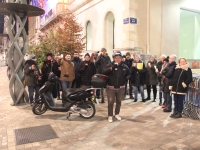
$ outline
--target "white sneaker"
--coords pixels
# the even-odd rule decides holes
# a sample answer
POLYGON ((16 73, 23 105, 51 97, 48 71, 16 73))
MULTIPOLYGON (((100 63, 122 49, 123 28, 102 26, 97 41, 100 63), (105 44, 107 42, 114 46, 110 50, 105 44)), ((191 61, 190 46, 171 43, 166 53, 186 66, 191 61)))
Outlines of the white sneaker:
POLYGON ((113 117, 112 116, 108 116, 108 122, 111 123, 113 122, 113 117))
POLYGON ((117 120, 121 120, 121 117, 119 115, 115 115, 115 117, 117 120))

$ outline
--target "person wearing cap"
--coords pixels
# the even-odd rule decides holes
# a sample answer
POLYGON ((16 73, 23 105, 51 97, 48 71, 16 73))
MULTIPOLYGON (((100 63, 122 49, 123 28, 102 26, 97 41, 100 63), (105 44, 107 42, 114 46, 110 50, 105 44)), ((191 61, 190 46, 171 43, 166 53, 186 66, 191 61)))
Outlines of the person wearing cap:
POLYGON ((166 106, 167 105, 165 109, 163 109, 163 112, 171 112, 172 110, 172 97, 170 93, 169 85, 173 76, 177 64, 176 63, 176 56, 173 54, 169 56, 169 62, 166 68, 162 70, 162 75, 164 76, 163 83, 163 95, 166 102, 166 106))
MULTIPOLYGON (((129 68, 130 69, 132 65, 133 59, 131 58, 131 54, 128 52, 127 51, 125 58, 126 56, 124 64, 125 63, 129 68)), ((132 96, 132 91, 131 80, 130 79, 126 81, 125 88, 125 92, 124 97, 126 97, 127 89, 127 84, 129 84, 129 91, 130 99, 134 99, 133 94, 132 96)))
MULTIPOLYGON (((157 64, 156 66, 158 74, 161 70, 164 62, 164 60, 167 56, 164 54, 163 53, 160 57, 160 59, 157 64)), ((159 100, 160 100, 159 104, 161 107, 162 103, 162 97, 161 84, 161 76, 158 75, 158 79, 159 91, 159 100)))
POLYGON ((84 58, 85 58, 85 61, 82 61, 79 67, 79 72, 81 75, 81 85, 84 86, 91 86, 91 80, 93 75, 96 74, 96 69, 94 63, 90 61, 90 55, 87 53, 84 58))
POLYGON ((30 54, 28 59, 25 63, 24 68, 25 80, 27 87, 28 85, 29 101, 32 106, 32 104, 34 99, 37 100, 39 97, 39 91, 42 78, 41 79, 41 74, 39 70, 38 66, 36 62, 37 58, 36 60, 36 55, 32 54, 30 54), (33 99, 34 93, 35 90, 35 99, 34 97, 33 99))
POLYGON ((115 117, 117 120, 121 120, 121 118, 119 115, 121 106, 121 102, 124 96, 125 88, 126 79, 127 81, 130 77, 130 71, 128 67, 128 66, 123 63, 122 62, 122 55, 120 51, 118 51, 114 53, 114 62, 111 63, 107 65, 105 69, 103 70, 103 74, 107 75, 109 79, 107 84, 107 88, 108 106, 108 122, 113 122, 113 110, 114 102, 116 101, 115 113, 115 117))
POLYGON ((156 68, 157 62, 156 64, 155 56, 153 55, 151 55, 147 64, 146 69, 145 83, 147 88, 147 95, 148 97, 144 100, 147 101, 145 100, 150 100, 151 98, 150 99, 151 91, 151 86, 153 89, 153 101, 151 102, 155 102, 157 94, 157 87, 156 89, 157 81, 157 77, 156 68))
MULTIPOLYGON (((111 63, 111 59, 110 58, 107 54, 107 50, 104 48, 102 48, 101 51, 101 53, 98 57, 95 63, 95 65, 97 68, 97 73, 99 74, 103 74, 103 70, 105 69, 107 65, 111 63)), ((104 103, 105 102, 104 99, 103 93, 103 89, 101 89, 101 94, 102 98, 101 102, 104 103)))
MULTIPOLYGON (((53 54, 51 53, 47 53, 46 56, 46 60, 45 60, 41 69, 42 75, 43 75, 42 78, 42 84, 44 84, 48 79, 49 73, 52 72, 56 75, 58 74, 58 68, 59 66, 57 62, 53 57, 53 54)), ((52 89, 52 94, 55 99, 57 96, 57 86, 56 83, 52 89)))
POLYGON ((75 78, 72 83, 72 88, 76 87, 74 88, 80 88, 81 84, 81 75, 79 71, 79 68, 82 61, 79 57, 79 54, 76 50, 73 54, 73 57, 71 61, 74 63, 75 73, 75 78))

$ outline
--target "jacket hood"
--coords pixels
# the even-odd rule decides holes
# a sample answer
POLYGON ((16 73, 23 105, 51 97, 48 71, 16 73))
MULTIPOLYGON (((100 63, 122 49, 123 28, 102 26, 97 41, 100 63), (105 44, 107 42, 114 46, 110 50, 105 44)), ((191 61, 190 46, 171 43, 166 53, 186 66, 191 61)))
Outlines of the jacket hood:
POLYGON ((36 62, 32 60, 27 60, 24 65, 29 64, 36 64, 36 62))
POLYGON ((180 66, 179 63, 176 67, 176 69, 182 69, 187 71, 189 67, 188 64, 180 66))

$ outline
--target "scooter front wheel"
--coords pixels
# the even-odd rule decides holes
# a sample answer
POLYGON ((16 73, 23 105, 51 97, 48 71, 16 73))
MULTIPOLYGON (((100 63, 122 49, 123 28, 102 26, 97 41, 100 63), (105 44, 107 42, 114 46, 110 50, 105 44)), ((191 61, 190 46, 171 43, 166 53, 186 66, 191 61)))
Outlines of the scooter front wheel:
POLYGON ((32 112, 36 115, 41 115, 45 113, 47 109, 46 105, 44 104, 46 103, 42 103, 40 104, 34 103, 34 104, 32 108, 32 112))
POLYGON ((88 107, 89 108, 84 109, 88 112, 84 113, 80 113, 80 116, 85 119, 89 119, 93 117, 95 115, 96 111, 95 105, 91 102, 92 103, 87 103, 88 107))

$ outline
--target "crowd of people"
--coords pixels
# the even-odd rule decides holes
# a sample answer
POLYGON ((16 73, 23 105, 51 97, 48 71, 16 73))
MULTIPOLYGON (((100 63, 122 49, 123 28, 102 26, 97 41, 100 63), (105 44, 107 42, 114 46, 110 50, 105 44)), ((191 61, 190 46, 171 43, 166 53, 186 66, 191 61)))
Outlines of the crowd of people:
MULTIPOLYGON (((36 61, 36 56, 33 54, 30 55, 28 60, 25 62, 24 71, 26 84, 28 87, 30 103, 32 104, 35 90, 35 99, 38 99, 39 95, 38 93, 39 89, 48 79, 49 72, 52 72, 60 78, 60 82, 56 83, 52 91, 53 97, 62 100, 60 94, 60 83, 61 84, 62 89, 71 88, 80 88, 86 86, 91 86, 91 80, 93 75, 97 73, 107 75, 108 77, 108 81, 106 89, 108 102, 108 121, 113 123, 113 113, 117 120, 121 120, 120 114, 121 101, 129 94, 130 98, 135 102, 139 101, 138 94, 141 93, 141 101, 144 102, 151 100, 151 89, 153 92, 153 97, 152 102, 156 102, 158 93, 159 97, 159 105, 163 107, 163 112, 172 112, 172 94, 174 101, 174 108, 171 117, 176 118, 182 118, 183 105, 188 86, 192 81, 192 72, 187 63, 186 58, 180 58, 176 64, 177 56, 173 54, 169 56, 161 55, 158 61, 154 55, 150 56, 149 61, 145 64, 138 53, 135 53, 131 59, 131 55, 128 51, 124 57, 119 50, 112 55, 112 62, 108 54, 106 49, 102 48, 100 53, 85 54, 84 60, 80 59, 78 52, 75 51, 72 56, 68 53, 58 57, 54 57, 52 53, 48 53, 41 69, 38 68, 36 61), (113 110, 114 102, 116 102, 115 113, 113 110), (147 92, 145 95, 144 91, 145 86, 147 92), (157 92, 157 86, 159 87, 159 91, 157 92)), ((101 98, 101 103, 105 102, 103 91, 103 89, 98 89, 96 92, 96 98, 101 98)))

